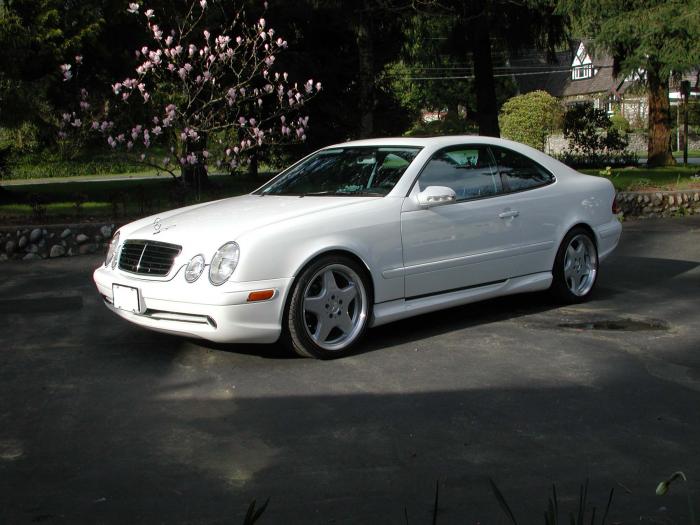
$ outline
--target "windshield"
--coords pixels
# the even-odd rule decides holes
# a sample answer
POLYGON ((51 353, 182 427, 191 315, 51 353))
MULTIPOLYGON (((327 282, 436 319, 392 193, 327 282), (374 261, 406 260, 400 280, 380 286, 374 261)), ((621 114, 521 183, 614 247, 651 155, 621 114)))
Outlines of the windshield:
POLYGON ((392 189, 421 149, 417 147, 393 147, 351 147, 322 150, 287 171, 255 193, 261 195, 368 196, 384 196, 392 189))

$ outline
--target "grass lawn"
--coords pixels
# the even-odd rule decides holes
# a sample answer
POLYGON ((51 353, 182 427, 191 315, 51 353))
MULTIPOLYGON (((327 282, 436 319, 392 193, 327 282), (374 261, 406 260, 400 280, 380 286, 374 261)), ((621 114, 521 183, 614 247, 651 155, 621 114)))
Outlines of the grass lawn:
MULTIPOLYGON (((688 157, 691 158, 695 158, 700 157, 700 150, 697 150, 689 149, 688 153, 688 157)), ((680 150, 678 151, 674 151, 672 155, 681 157, 683 156, 683 152, 684 151, 680 150)))
POLYGON ((264 183, 273 174, 262 174, 256 178, 241 176, 227 176, 211 177, 209 186, 198 195, 192 190, 187 191, 177 182, 169 178, 135 180, 85 181, 5 186, 1 195, 0 214, 0 225, 33 222, 69 222, 86 219, 122 221, 177 207, 248 193, 264 183))
MULTIPOLYGON (((617 190, 624 191, 647 190, 679 190, 693 188, 700 188, 700 178, 693 178, 693 175, 700 173, 700 166, 675 166, 671 167, 651 168, 642 167, 612 168, 610 176, 606 176, 613 184, 617 190)), ((585 169, 580 172, 594 175, 601 175, 604 170, 596 169, 585 169)))

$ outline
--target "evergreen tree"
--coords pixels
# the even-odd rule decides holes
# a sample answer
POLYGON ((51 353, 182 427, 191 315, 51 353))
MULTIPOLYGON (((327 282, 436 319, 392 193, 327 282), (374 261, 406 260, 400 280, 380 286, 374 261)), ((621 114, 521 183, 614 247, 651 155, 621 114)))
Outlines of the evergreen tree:
POLYGON ((560 12, 571 15, 578 30, 592 38, 593 47, 606 51, 614 57, 614 72, 623 75, 639 72, 645 80, 649 99, 649 121, 648 164, 654 166, 675 164, 671 151, 671 121, 669 97, 669 80, 672 73, 680 73, 700 65, 700 0, 560 0, 560 12))
POLYGON ((553 52, 556 46, 564 40, 566 27, 566 18, 556 13, 554 0, 435 0, 427 5, 427 16, 434 13, 448 16, 453 23, 448 35, 452 49, 471 62, 473 69, 473 82, 478 126, 480 135, 499 136, 497 87, 494 66, 506 64, 505 55, 495 56, 494 52, 514 51, 524 48, 537 48, 553 52))

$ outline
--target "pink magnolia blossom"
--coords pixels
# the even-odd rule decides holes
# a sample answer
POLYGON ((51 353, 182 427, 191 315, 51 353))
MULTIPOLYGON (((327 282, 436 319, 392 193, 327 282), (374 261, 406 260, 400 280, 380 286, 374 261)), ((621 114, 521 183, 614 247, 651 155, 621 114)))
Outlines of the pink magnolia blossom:
POLYGON ((64 64, 60 66, 61 72, 63 73, 64 81, 69 81, 73 76, 71 69, 72 68, 71 64, 64 64))
MULTIPOLYGON (((113 148, 125 145, 127 150, 149 148, 152 141, 165 141, 173 156, 162 159, 164 167, 170 163, 170 158, 184 166, 199 165, 206 170, 206 164, 221 160, 207 148, 209 142, 202 137, 212 137, 210 130, 240 130, 239 143, 226 148, 219 155, 234 167, 246 164, 245 157, 251 149, 279 140, 300 141, 306 140, 308 117, 300 117, 296 112, 321 89, 321 83, 311 80, 291 86, 289 74, 275 71, 277 56, 288 44, 262 17, 251 24, 236 12, 228 27, 206 28, 197 25, 208 21, 202 12, 191 11, 190 19, 175 27, 162 28, 156 25, 156 12, 147 6, 148 0, 129 2, 127 12, 145 14, 138 19, 148 31, 149 39, 136 53, 135 76, 109 85, 118 100, 116 104, 91 104, 85 92, 76 104, 80 109, 80 119, 73 113, 68 113, 60 131, 64 133, 84 124, 108 137, 107 143, 113 148), (105 118, 106 111, 120 111, 119 100, 127 103, 134 92, 147 105, 144 123, 113 131, 114 123, 105 118), (186 149, 180 159, 175 153, 175 147, 186 149), (235 85, 226 85, 221 80, 236 78, 235 85), (165 97, 163 106, 153 108, 153 103, 165 97), (180 109, 167 98, 183 102, 180 109), (198 143, 198 153, 186 152, 198 143), (278 125, 268 123, 273 118, 279 118, 278 125)), ((73 64, 64 64, 61 73, 65 82, 75 76, 82 57, 77 55, 73 64)), ((191 7, 199 4, 202 10, 207 9, 207 0, 187 0, 191 7)))

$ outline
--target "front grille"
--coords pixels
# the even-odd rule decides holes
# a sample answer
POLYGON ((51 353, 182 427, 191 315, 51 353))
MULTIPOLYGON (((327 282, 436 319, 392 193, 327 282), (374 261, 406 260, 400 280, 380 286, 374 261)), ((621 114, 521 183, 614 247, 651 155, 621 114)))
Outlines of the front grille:
POLYGON ((181 251, 181 246, 167 243, 145 240, 128 240, 122 245, 119 261, 119 269, 132 273, 159 276, 166 276, 170 271, 174 261, 181 251))

